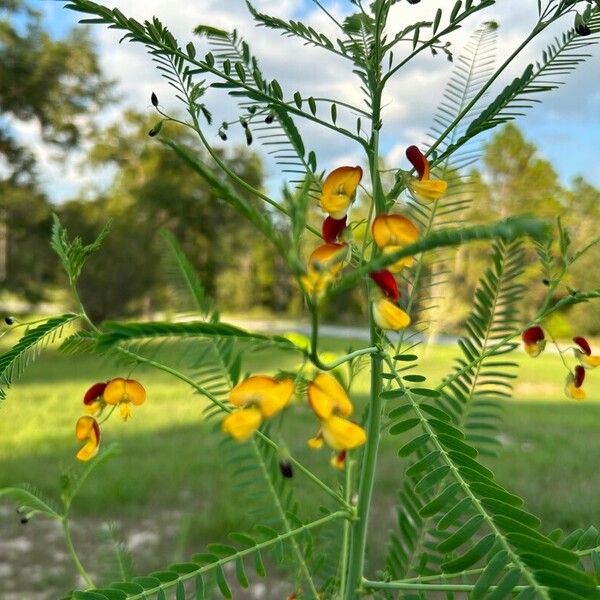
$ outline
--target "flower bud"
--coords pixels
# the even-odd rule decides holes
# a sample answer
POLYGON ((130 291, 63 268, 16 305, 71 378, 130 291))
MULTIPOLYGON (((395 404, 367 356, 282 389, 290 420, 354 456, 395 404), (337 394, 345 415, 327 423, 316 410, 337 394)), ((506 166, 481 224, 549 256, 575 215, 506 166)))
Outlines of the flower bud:
POLYGON ((10 316, 6 316, 4 319, 4 322, 9 326, 13 325, 15 321, 14 317, 10 316))
POLYGON ((158 107, 159 102, 158 99, 157 95, 153 92, 152 91, 151 98, 151 102, 154 107, 158 107))

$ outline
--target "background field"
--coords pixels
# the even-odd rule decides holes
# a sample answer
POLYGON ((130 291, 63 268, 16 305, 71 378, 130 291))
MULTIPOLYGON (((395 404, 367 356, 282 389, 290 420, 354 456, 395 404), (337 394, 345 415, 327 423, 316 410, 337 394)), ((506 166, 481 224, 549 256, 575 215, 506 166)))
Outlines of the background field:
MULTIPOLYGON (((162 374, 137 369, 134 375, 143 381, 148 391, 148 400, 127 424, 114 417, 103 428, 104 443, 119 442, 123 453, 104 465, 86 485, 74 508, 74 537, 86 565, 100 580, 109 567, 104 522, 115 522, 132 553, 138 574, 161 568, 170 561, 184 559, 210 542, 223 540, 226 531, 250 526, 246 499, 236 492, 231 468, 226 467, 221 435, 201 419, 205 400, 162 374)), ((519 352, 520 376, 515 385, 515 401, 506 402, 503 447, 498 457, 483 460, 495 470, 498 480, 526 498, 528 508, 542 518, 548 531, 558 526, 566 530, 600 524, 600 504, 597 499, 600 480, 596 459, 600 454, 600 374, 591 373, 587 387, 590 399, 580 404, 563 398, 564 369, 557 355, 547 354, 534 361, 519 352)), ((73 425, 80 412, 82 394, 91 382, 119 374, 119 368, 90 357, 70 358, 51 350, 40 359, 11 391, 0 413, 0 487, 30 480, 49 496, 57 496, 61 469, 80 468, 73 457, 78 445, 73 436, 73 425)), ((6 600, 56 599, 76 583, 57 528, 39 518, 21 526, 12 506, 5 502, 0 503, 0 597, 6 600), (20 567, 25 564, 36 566, 25 574, 20 567)), ((395 451, 401 442, 389 437, 384 442, 373 515, 373 538, 369 555, 372 568, 380 567, 387 530, 394 525, 393 505, 403 470, 395 451)), ((284 435, 292 453, 318 470, 333 487, 339 475, 328 467, 328 452, 313 453, 306 448, 306 439, 315 432, 315 422, 303 406, 295 406, 286 413, 284 435)), ((250 355, 245 366, 252 372, 270 372, 295 365, 296 355, 265 351, 250 355)), ((423 372, 430 372, 433 384, 447 372, 455 352, 454 347, 440 346, 430 349, 423 362, 423 372)), ((315 514, 323 500, 300 475, 291 482, 302 503, 303 514, 315 514)), ((358 380, 355 397, 359 404, 365 403, 366 380, 358 380)), ((348 341, 326 340, 324 348, 341 351, 348 341)), ((292 591, 281 582, 283 593, 292 591)))

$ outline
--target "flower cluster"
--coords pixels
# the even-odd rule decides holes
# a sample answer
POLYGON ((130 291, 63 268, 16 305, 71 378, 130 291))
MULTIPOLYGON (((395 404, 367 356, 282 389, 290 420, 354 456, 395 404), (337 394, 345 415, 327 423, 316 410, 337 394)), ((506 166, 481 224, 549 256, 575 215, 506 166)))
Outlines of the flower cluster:
POLYGON ((260 426, 264 419, 269 419, 285 408, 294 394, 294 382, 290 378, 279 381, 272 377, 266 376, 253 376, 244 380, 230 391, 229 402, 237 408, 224 419, 222 426, 223 430, 238 441, 247 441, 260 426))
MULTIPOLYGON (((584 337, 577 336, 573 338, 574 346, 570 348, 573 352, 578 364, 572 369, 568 367, 563 355, 566 351, 557 347, 558 350, 568 371, 565 382, 565 393, 569 398, 577 400, 584 400, 587 394, 583 388, 587 370, 593 369, 600 365, 600 356, 593 355, 591 347, 589 343, 584 337)), ((536 357, 540 355, 546 347, 547 342, 545 333, 542 327, 537 324, 526 329, 522 335, 522 339, 525 351, 532 357, 536 357)))
MULTIPOLYGON (((317 435, 309 440, 309 446, 313 448, 321 448, 324 441, 336 452, 331 463, 336 467, 343 468, 347 452, 364 444, 366 440, 366 433, 362 427, 348 419, 353 413, 353 406, 345 390, 333 376, 322 373, 309 382, 307 389, 308 403, 319 420, 320 426, 317 435)), ((234 387, 229 393, 229 401, 236 408, 223 420, 222 429, 234 439, 241 442, 249 440, 263 422, 281 412, 290 402, 294 394, 294 380, 287 378, 280 380, 269 376, 260 375, 249 377, 234 387)))
POLYGON ((320 428, 316 436, 308 441, 309 446, 314 449, 320 449, 325 441, 336 453, 331 462, 332 466, 340 469, 344 467, 347 451, 363 445, 366 441, 366 433, 361 426, 348 419, 352 415, 354 408, 346 392, 339 382, 333 376, 321 372, 308 386, 308 401, 311 408, 320 421, 320 428))
POLYGON ((142 405, 146 399, 146 392, 144 388, 138 381, 119 377, 106 382, 99 382, 92 385, 84 394, 83 403, 88 414, 79 418, 76 424, 76 429, 75 433, 78 440, 86 442, 76 455, 79 460, 88 461, 97 454, 100 443, 100 428, 97 420, 104 412, 107 407, 111 407, 108 418, 114 409, 118 407, 123 421, 127 421, 132 416, 131 405, 138 406, 142 405))
MULTIPOLYGON (((301 283, 304 290, 315 302, 321 299, 329 286, 340 273, 350 253, 348 243, 343 239, 347 224, 347 215, 362 177, 362 168, 345 166, 334 170, 326 178, 323 184, 320 206, 328 215, 322 225, 322 236, 325 243, 314 250, 308 260, 306 274, 301 277, 301 283)), ((413 257, 402 257, 385 270, 371 272, 370 276, 381 292, 381 297, 375 300, 372 308, 374 320, 380 328, 397 331, 410 326, 410 316, 399 306, 400 292, 394 276, 414 263, 413 257)), ((372 221, 371 230, 374 244, 383 255, 395 254, 418 240, 419 233, 415 225, 407 218, 399 214, 380 214, 372 221)), ((406 155, 418 174, 418 178, 408 176, 406 185, 416 199, 422 202, 428 202, 439 199, 447 190, 447 183, 441 180, 431 179, 429 161, 415 145, 407 149, 406 155)))

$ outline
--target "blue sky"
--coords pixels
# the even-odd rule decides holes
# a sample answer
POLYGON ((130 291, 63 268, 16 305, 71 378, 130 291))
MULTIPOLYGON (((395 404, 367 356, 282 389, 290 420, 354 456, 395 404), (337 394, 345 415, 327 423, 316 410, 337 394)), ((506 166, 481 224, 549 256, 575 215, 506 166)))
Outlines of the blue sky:
MULTIPOLYGON (((568 85, 544 97, 544 103, 517 122, 530 140, 538 146, 542 155, 551 160, 565 183, 580 173, 600 187, 600 51, 596 48, 591 59, 575 75, 568 78, 568 85)), ((179 11, 169 10, 175 4, 169 0, 112 0, 111 4, 141 21, 156 14, 180 37, 190 37, 189 31, 198 23, 205 22, 226 28, 233 22, 248 37, 265 67, 291 89, 314 86, 339 90, 351 96, 355 93, 351 80, 338 73, 339 67, 320 56, 300 62, 296 59, 294 42, 262 29, 253 28, 241 0, 196 0, 182 4, 179 11)), ((390 125, 393 132, 384 138, 383 150, 392 162, 401 155, 400 149, 417 139, 422 140, 450 71, 443 59, 425 58, 411 69, 392 91, 390 125)), ((117 80, 124 105, 144 106, 150 89, 169 94, 141 50, 129 44, 115 45, 119 35, 95 25, 93 31, 103 64, 109 75, 117 80)), ((512 49, 526 30, 534 2, 523 3, 519 0, 500 0, 491 15, 500 21, 498 58, 512 49)), ((85 182, 85 177, 77 173, 78 165, 72 164, 67 170, 55 167, 49 159, 44 160, 42 179, 54 199, 59 201, 75 193, 85 182)), ((327 28, 331 23, 316 11, 312 0, 255 0, 261 9, 286 18, 307 18, 317 27, 327 28)), ((64 35, 77 21, 78 15, 63 8, 62 3, 54 0, 36 0, 34 6, 45 13, 47 25, 56 36, 64 35)), ((310 146, 324 157, 320 162, 324 167, 352 159, 354 150, 309 129, 304 133, 313 139, 310 146)), ((430 0, 412 8, 403 2, 397 5, 413 12, 410 17, 433 14, 436 4, 444 5, 444 0, 430 0)), ((535 45, 509 73, 503 85, 522 70, 526 62, 539 55, 541 44, 535 45)), ((352 8, 347 0, 324 2, 338 17, 352 8)), ((459 49, 467 34, 479 23, 474 21, 454 38, 455 47, 459 49)), ((116 112, 113 108, 105 118, 115 118, 116 112)), ((556 33, 570 25, 565 21, 556 33)), ((397 17, 399 22, 403 16, 399 9, 397 17)))

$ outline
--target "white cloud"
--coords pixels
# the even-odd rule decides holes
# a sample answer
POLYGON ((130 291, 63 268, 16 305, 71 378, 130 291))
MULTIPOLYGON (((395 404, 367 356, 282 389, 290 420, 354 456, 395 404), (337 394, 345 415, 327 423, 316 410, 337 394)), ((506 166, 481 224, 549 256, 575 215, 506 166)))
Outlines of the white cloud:
MULTIPOLYGON (((165 0, 113 0, 113 4, 126 14, 142 21, 157 15, 182 43, 193 38, 191 31, 197 24, 204 23, 227 29, 234 27, 248 40, 265 73, 278 79, 289 97, 296 90, 316 96, 333 95, 364 109, 360 82, 351 72, 351 66, 333 55, 302 45, 301 41, 280 36, 276 31, 255 27, 242 0, 205 0, 201 2, 169 2, 165 0)), ((600 99, 598 69, 599 50, 593 49, 593 58, 569 79, 569 85, 547 96, 543 105, 522 123, 535 142, 547 145, 547 154, 558 161, 564 176, 571 176, 575 170, 594 172, 595 156, 584 150, 594 142, 569 135, 569 122, 587 122, 590 128, 600 132, 600 99), (561 161, 564 148, 582 152, 579 162, 561 161), (548 135, 548 129, 555 129, 555 135, 548 135)), ((391 84, 385 99, 385 125, 382 146, 391 165, 399 166, 403 158, 403 148, 410 143, 423 141, 452 67, 441 54, 436 57, 424 53, 391 84)), ((141 46, 129 43, 118 44, 120 33, 99 26, 93 26, 105 72, 118 80, 124 104, 140 110, 151 110, 149 95, 154 90, 165 106, 174 106, 173 91, 153 68, 150 59, 141 46)), ((498 59, 501 63, 519 45, 536 19, 536 3, 519 0, 502 0, 491 9, 474 18, 451 37, 457 52, 470 33, 484 18, 498 20, 498 59)), ((322 168, 334 167, 345 160, 358 161, 358 148, 313 124, 298 123, 305 137, 306 146, 317 150, 322 168)), ((257 9, 290 19, 302 14, 305 22, 333 37, 338 34, 336 25, 312 4, 301 0, 256 0, 257 9)), ((391 16, 391 26, 398 29, 417 18, 430 19, 437 7, 449 5, 447 0, 431 0, 412 7, 403 2, 397 4, 391 16)), ((495 87, 499 89, 539 55, 549 39, 545 36, 529 47, 495 87)), ((212 90, 208 98, 217 122, 232 115, 232 103, 224 101, 212 90)), ((72 169, 60 174, 45 160, 43 167, 45 181, 54 176, 72 179, 74 189, 80 183, 72 169)), ((346 2, 327 3, 333 15, 341 20, 346 2)), ((552 34, 564 30, 571 23, 563 22, 552 34)), ((344 121, 348 127, 354 129, 354 120, 344 121)), ((398 48, 406 53, 410 44, 398 48)), ((272 173, 269 181, 278 181, 272 173)))

